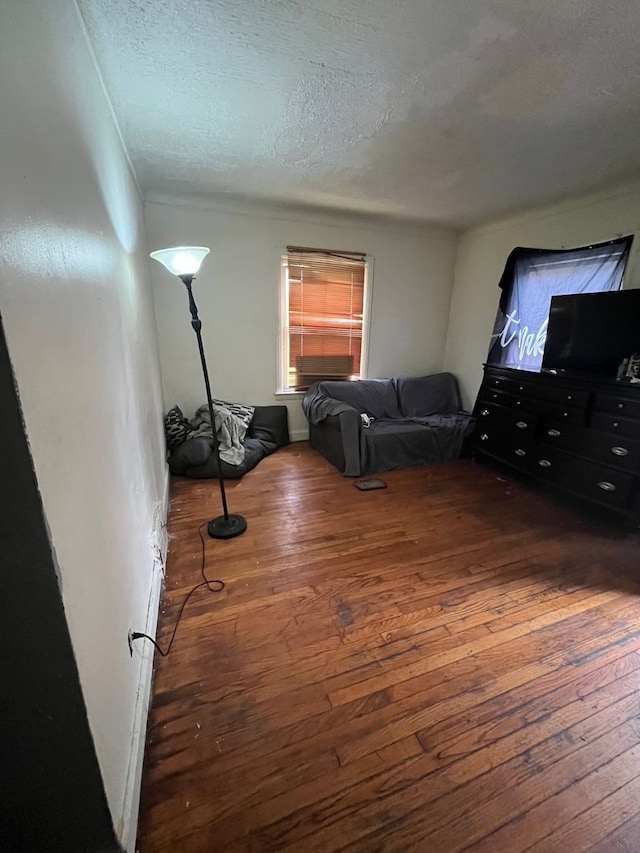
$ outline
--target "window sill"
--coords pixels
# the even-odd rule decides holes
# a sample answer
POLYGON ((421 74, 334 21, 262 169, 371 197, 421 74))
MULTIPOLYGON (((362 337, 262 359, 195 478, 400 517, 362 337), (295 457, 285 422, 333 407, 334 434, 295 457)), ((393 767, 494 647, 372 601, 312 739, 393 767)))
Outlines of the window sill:
POLYGON ((305 392, 304 391, 288 390, 280 390, 275 392, 275 396, 276 400, 282 400, 282 401, 294 399, 300 399, 304 396, 305 392))

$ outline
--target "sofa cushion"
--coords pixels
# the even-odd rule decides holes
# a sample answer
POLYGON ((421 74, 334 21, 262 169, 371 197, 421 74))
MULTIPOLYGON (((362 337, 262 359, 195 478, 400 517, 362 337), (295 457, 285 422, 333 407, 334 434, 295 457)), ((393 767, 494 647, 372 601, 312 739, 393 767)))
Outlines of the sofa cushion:
POLYGON ((396 418, 402 417, 392 379, 379 379, 377 380, 336 381, 325 381, 318 383, 318 390, 326 396, 339 400, 352 406, 360 413, 364 413, 375 419, 396 418))
MULTIPOLYGON (((238 479, 256 466, 266 455, 263 443, 256 439, 246 439, 244 444, 245 452, 243 461, 237 465, 231 465, 221 460, 222 475, 225 480, 238 479)), ((187 468, 184 474, 189 477, 202 479, 217 478, 217 466, 215 457, 212 452, 208 459, 201 464, 187 468)))
POLYGON ((363 436, 366 446, 367 473, 380 472, 441 461, 440 453, 437 439, 432 430, 426 426, 411 421, 395 420, 374 421, 370 428, 363 430, 363 436))
POLYGON ((207 461, 212 454, 212 440, 205 437, 192 437, 183 442, 173 450, 169 458, 169 467, 172 474, 182 475, 189 467, 200 465, 207 461))
POLYGON ((248 437, 259 439, 266 444, 273 445, 274 449, 280 447, 284 447, 289 444, 288 419, 288 408, 283 405, 271 405, 269 406, 256 406, 251 424, 247 433, 248 437))
MULTIPOLYGON (((203 479, 217 477, 217 462, 212 450, 212 441, 203 437, 198 437, 187 440, 169 457, 169 466, 171 474, 203 479)), ((264 443, 257 439, 247 438, 244 444, 245 452, 243 461, 238 465, 232 465, 221 459, 221 466, 224 479, 238 479, 257 465, 260 460, 267 454, 264 443)))
POLYGON ((407 377, 397 378, 393 380, 402 416, 410 418, 457 412, 461 409, 461 402, 457 380, 451 373, 445 372, 421 377, 407 377))

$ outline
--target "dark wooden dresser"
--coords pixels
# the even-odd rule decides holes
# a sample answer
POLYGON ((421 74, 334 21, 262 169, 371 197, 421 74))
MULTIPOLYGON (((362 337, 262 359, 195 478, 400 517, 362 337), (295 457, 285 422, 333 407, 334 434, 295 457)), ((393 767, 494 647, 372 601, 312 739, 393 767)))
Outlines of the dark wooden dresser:
POLYGON ((506 464, 527 476, 614 511, 633 524, 640 523, 640 386, 614 380, 591 379, 587 376, 569 377, 563 374, 539 373, 486 366, 483 381, 474 410, 476 424, 471 444, 474 458, 506 464))

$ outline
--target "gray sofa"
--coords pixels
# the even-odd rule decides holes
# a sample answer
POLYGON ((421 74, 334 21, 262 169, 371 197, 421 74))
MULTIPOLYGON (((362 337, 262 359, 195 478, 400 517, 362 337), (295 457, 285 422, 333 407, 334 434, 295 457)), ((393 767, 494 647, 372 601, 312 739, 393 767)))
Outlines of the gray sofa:
POLYGON ((474 428, 471 414, 462 410, 457 379, 448 372, 428 376, 354 381, 320 381, 311 386, 303 398, 302 405, 309 424, 309 443, 346 476, 358 476, 423 464, 452 461, 460 456, 464 441, 474 428))

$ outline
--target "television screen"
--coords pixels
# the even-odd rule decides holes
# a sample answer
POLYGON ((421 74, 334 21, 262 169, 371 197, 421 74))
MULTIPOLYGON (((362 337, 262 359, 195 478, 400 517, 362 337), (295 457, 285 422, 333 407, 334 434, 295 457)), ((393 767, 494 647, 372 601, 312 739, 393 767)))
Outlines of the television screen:
POLYGON ((615 377, 621 362, 635 352, 640 352, 640 289, 557 296, 552 297, 542 365, 542 370, 558 370, 615 377))

